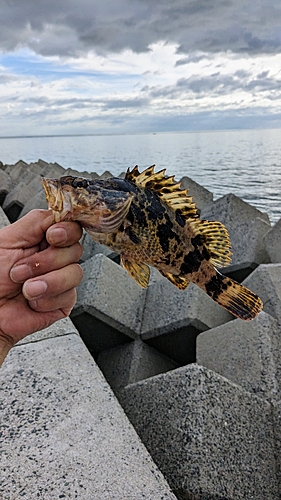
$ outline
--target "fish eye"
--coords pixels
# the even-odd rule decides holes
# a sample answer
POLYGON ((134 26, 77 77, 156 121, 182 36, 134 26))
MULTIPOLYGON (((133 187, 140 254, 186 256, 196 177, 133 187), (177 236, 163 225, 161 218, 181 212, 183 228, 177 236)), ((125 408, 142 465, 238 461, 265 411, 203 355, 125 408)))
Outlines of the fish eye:
POLYGON ((87 180, 88 179, 75 178, 72 183, 72 186, 75 188, 87 188, 89 184, 87 180))

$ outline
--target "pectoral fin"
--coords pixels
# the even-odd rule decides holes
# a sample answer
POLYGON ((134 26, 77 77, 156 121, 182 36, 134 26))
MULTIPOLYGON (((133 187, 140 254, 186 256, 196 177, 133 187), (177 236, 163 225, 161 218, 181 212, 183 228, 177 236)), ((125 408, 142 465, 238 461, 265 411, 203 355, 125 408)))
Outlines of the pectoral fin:
POLYGON ((111 233, 117 230, 124 221, 129 210, 133 197, 130 193, 118 193, 113 191, 109 192, 102 190, 101 191, 100 197, 93 208, 90 217, 84 218, 81 224, 88 232, 101 233, 111 233))
POLYGON ((150 270, 149 266, 141 262, 142 263, 137 263, 136 261, 132 260, 131 260, 124 255, 121 254, 121 262, 123 266, 127 271, 132 278, 143 288, 147 288, 149 282, 150 274, 150 270))

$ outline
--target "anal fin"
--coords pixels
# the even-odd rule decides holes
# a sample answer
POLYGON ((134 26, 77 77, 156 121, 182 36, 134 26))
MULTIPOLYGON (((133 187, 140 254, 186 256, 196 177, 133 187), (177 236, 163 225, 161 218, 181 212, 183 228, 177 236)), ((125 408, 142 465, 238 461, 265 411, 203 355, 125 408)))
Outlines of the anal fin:
POLYGON ((166 278, 174 285, 178 288, 182 290, 183 290, 187 288, 190 282, 185 278, 178 275, 174 275, 170 273, 163 271, 159 269, 159 272, 166 278))
POLYGON ((149 287, 148 286, 150 275, 150 270, 149 266, 142 262, 139 263, 135 261, 130 259, 126 256, 121 254, 120 259, 121 257, 121 262, 123 266, 127 271, 129 274, 141 287, 145 288, 149 287))

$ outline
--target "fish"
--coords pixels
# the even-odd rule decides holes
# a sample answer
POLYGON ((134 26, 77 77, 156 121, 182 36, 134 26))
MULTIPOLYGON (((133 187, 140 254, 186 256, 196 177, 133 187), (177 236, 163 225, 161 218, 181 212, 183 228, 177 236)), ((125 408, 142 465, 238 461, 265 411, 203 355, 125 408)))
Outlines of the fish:
POLYGON ((191 282, 197 285, 209 296, 234 316, 246 321, 251 320, 262 310, 263 304, 259 297, 241 284, 222 274, 219 269, 227 266, 231 261, 231 244, 227 229, 221 222, 201 220, 195 203, 187 190, 182 188, 180 182, 175 181, 175 176, 167 176, 165 168, 156 172, 154 164, 140 173, 137 164, 132 170, 128 169, 124 178, 115 177, 92 179, 67 175, 57 179, 42 178, 48 206, 52 210, 54 222, 65 221, 77 221, 90 234, 94 241, 104 244, 119 254, 122 265, 133 279, 143 288, 148 287, 150 276, 150 267, 154 267, 167 279, 180 290, 186 289, 191 282))

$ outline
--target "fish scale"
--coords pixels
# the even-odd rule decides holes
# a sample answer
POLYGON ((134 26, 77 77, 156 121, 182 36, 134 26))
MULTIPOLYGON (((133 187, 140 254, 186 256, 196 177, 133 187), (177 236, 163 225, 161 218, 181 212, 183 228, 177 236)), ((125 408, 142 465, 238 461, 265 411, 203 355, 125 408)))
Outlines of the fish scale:
POLYGON ((231 260, 230 239, 227 231, 222 223, 215 221, 203 221, 199 219, 196 205, 186 189, 181 189, 181 184, 174 181, 174 176, 165 176, 165 169, 155 173, 153 165, 142 172, 136 167, 127 170, 125 179, 111 178, 95 180, 69 176, 65 176, 58 179, 42 179, 49 208, 53 210, 55 222, 63 220, 76 221, 98 242, 106 245, 120 254, 121 262, 130 275, 142 287, 148 287, 151 266, 155 267, 174 285, 183 290, 192 282, 201 288, 215 301, 235 316, 244 320, 251 320, 262 310, 262 302, 258 296, 240 284, 220 273, 217 269, 228 265, 231 260))

